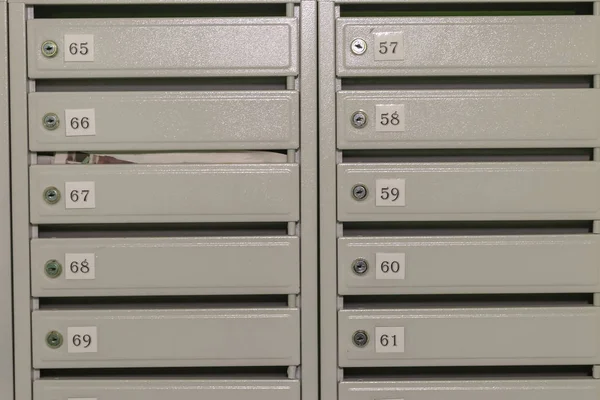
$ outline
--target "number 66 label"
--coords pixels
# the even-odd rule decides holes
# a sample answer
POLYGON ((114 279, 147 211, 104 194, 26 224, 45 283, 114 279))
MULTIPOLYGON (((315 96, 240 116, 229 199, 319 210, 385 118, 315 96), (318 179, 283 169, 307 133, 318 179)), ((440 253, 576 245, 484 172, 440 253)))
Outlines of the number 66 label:
POLYGON ((68 343, 68 353, 97 353, 98 349, 98 342, 97 327, 68 327, 67 331, 68 343))

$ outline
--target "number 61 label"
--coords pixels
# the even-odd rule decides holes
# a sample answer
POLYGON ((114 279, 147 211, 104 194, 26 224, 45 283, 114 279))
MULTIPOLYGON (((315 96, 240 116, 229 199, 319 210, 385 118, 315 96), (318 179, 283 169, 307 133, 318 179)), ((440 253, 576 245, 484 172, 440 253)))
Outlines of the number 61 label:
POLYGON ((375 346, 376 353, 402 353, 405 351, 404 346, 404 327, 375 327, 375 337, 376 341, 375 346))

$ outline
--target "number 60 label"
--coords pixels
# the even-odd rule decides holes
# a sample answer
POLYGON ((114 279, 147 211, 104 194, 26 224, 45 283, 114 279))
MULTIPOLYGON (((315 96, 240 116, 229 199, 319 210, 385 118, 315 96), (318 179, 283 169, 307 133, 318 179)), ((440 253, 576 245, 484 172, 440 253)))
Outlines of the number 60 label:
POLYGON ((98 342, 97 327, 68 327, 67 331, 68 341, 68 353, 96 353, 98 350, 98 342))

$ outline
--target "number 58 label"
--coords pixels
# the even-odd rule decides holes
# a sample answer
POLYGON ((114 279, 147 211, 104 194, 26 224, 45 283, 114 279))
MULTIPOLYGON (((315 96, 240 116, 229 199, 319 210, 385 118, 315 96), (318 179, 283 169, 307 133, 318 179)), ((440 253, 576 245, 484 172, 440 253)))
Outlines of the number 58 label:
POLYGON ((396 105, 376 105, 376 114, 375 129, 379 132, 405 132, 405 108, 404 104, 398 104, 396 105))

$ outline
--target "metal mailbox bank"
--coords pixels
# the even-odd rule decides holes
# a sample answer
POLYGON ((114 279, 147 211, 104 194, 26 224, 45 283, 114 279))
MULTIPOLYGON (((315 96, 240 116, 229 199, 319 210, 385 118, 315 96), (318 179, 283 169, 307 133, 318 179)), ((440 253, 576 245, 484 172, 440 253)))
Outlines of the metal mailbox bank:
POLYGON ((317 300, 316 2, 220 1, 17 0, 9 4, 10 25, 11 119, 13 203, 15 366, 16 400, 189 400, 205 398, 225 400, 314 400, 318 399, 317 300))
POLYGON ((343 400, 470 400, 597 399, 600 395, 600 223, 600 134, 597 108, 600 100, 600 2, 421 1, 323 0, 319 1, 320 165, 320 190, 321 398, 343 400))

